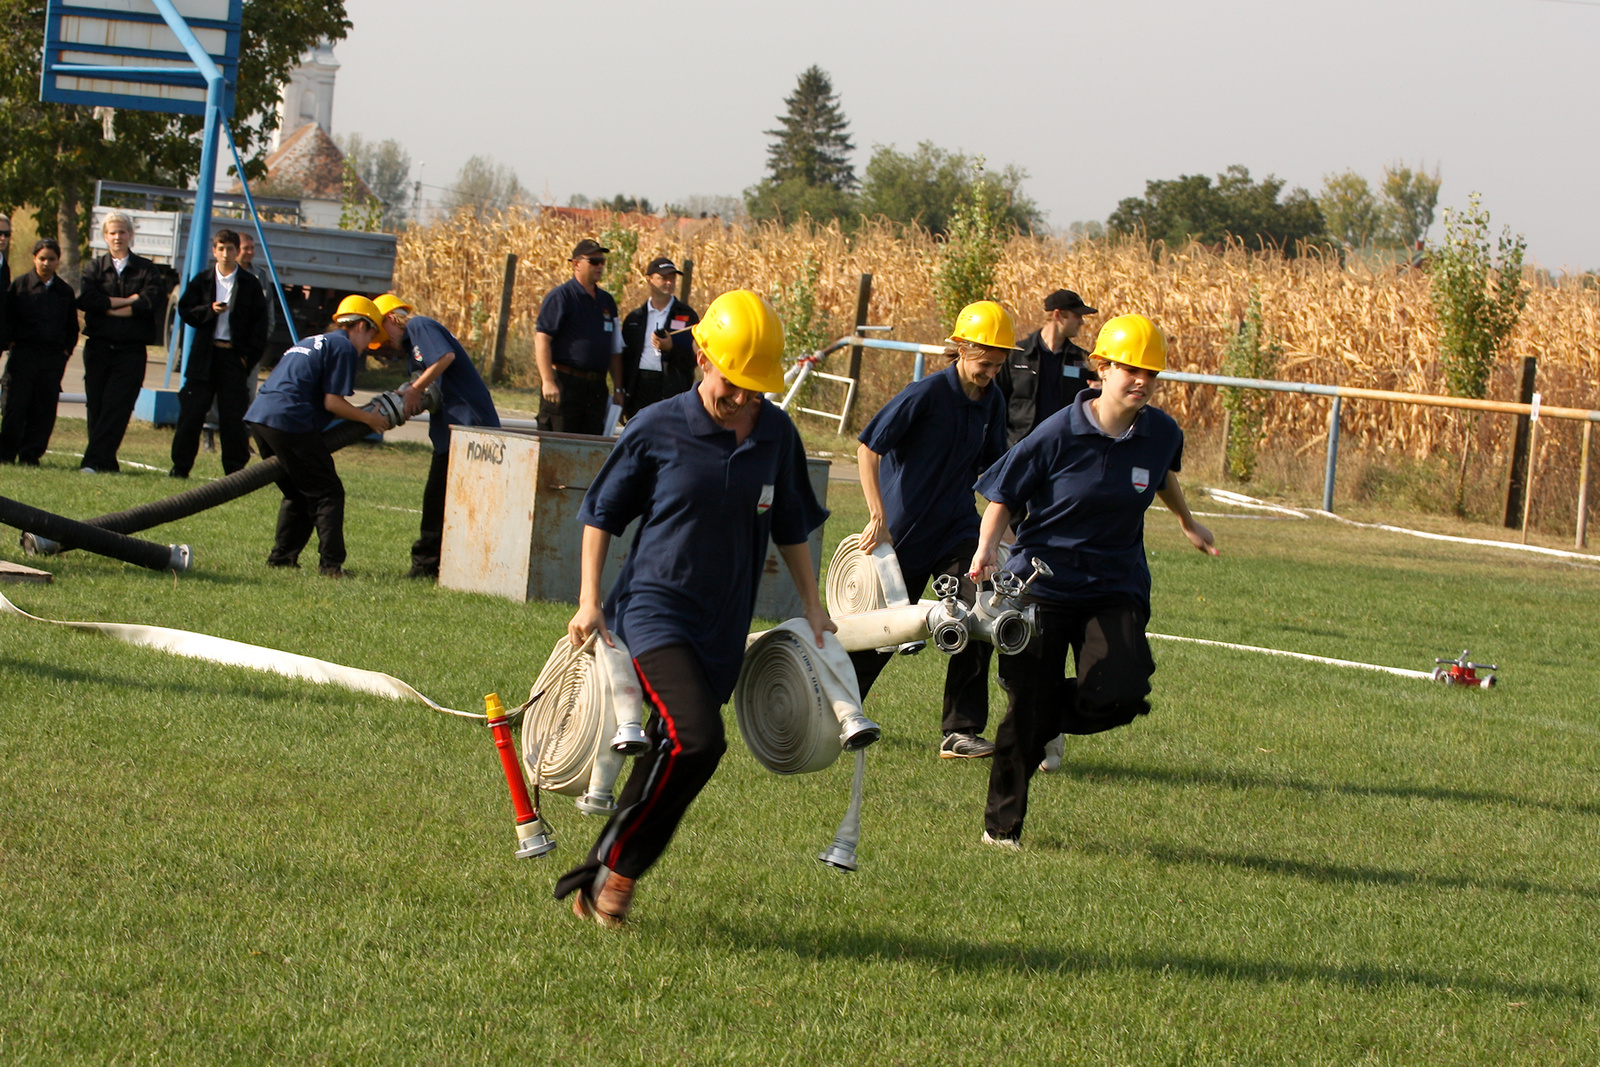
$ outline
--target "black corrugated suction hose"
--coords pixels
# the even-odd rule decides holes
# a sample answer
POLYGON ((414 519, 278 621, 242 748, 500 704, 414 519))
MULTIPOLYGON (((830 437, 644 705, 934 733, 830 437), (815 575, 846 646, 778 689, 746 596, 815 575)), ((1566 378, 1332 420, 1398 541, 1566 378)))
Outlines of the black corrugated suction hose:
MULTIPOLYGON (((276 480, 281 470, 280 462, 275 457, 246 467, 222 478, 167 498, 87 520, 81 524, 121 534, 130 534, 196 514, 255 491, 276 480)), ((370 436, 372 429, 361 422, 345 421, 325 430, 322 437, 331 453, 370 436)), ((52 555, 76 545, 62 543, 44 530, 24 525, 23 547, 29 555, 52 555)), ((380 407, 395 425, 401 423, 399 393, 388 393, 374 399, 364 410, 380 407)))
POLYGON ((187 545, 162 545, 130 537, 123 534, 67 518, 0 496, 0 522, 49 538, 67 548, 78 548, 158 571, 187 570, 190 563, 190 551, 187 545))

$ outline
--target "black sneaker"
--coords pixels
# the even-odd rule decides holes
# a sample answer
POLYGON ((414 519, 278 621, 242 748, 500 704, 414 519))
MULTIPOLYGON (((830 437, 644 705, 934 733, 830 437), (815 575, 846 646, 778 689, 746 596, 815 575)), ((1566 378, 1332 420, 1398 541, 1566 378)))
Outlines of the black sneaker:
POLYGON ((324 565, 319 568, 319 575, 326 578, 339 579, 343 579, 353 577, 352 573, 337 565, 330 566, 324 565))
POLYGON ((417 565, 413 565, 406 575, 411 579, 420 579, 437 580, 439 573, 437 567, 428 567, 417 565))
POLYGON ((967 759, 992 757, 995 747, 992 743, 979 735, 955 732, 946 735, 938 753, 942 759, 967 759))
POLYGON ((266 565, 271 568, 288 569, 299 569, 299 564, 297 560, 287 559, 277 559, 270 557, 266 561, 266 565))

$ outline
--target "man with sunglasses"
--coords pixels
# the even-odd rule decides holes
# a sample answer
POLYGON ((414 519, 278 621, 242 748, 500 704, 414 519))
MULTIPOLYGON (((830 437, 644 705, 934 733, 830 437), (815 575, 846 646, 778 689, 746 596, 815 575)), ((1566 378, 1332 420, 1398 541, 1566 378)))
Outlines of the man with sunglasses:
MULTIPOLYGON (((878 412, 859 436, 858 467, 870 518, 860 537, 860 548, 868 553, 879 543, 892 544, 913 603, 935 574, 952 574, 961 582, 960 595, 971 603, 976 589, 967 576, 969 562, 978 545, 979 519, 972 487, 978 476, 1005 453, 1006 417, 1003 399, 992 380, 1016 347, 1010 313, 993 301, 979 301, 962 309, 949 340, 954 347, 949 367, 905 388, 878 412)), ((993 754, 993 745, 980 735, 988 721, 988 671, 992 648, 976 640, 948 660, 943 700, 941 758, 984 758, 993 754)), ((867 651, 851 653, 863 699, 893 652, 867 651)))
POLYGON ((535 357, 541 379, 542 399, 536 422, 541 430, 598 435, 604 432, 608 399, 623 404, 622 336, 615 299, 597 284, 605 272, 607 249, 591 238, 578 242, 570 259, 574 277, 546 295, 536 320, 535 357), (609 372, 614 390, 607 394, 604 381, 609 372))

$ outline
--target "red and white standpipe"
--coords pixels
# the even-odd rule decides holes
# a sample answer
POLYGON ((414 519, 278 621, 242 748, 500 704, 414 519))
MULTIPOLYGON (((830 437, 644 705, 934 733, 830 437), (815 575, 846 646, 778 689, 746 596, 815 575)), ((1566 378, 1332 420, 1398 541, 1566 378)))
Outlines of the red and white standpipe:
POLYGON ((531 799, 526 784, 516 743, 513 739, 509 716, 496 692, 484 697, 486 722, 500 756, 514 808, 518 846, 514 854, 516 858, 535 858, 556 849, 556 841, 539 814, 535 801, 531 799))

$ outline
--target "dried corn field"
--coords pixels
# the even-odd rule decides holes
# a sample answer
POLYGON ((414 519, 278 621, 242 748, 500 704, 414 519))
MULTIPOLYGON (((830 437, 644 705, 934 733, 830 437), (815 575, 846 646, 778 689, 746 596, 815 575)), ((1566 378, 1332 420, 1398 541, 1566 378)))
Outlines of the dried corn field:
MULTIPOLYGON (((1093 329, 1108 316, 1136 310, 1153 318, 1175 342, 1169 360, 1175 368, 1213 374, 1254 290, 1260 293, 1264 325, 1285 351, 1278 378, 1427 393, 1445 392, 1435 353, 1437 332, 1425 272, 1344 265, 1312 255, 1296 260, 1198 248, 1153 256, 1140 246, 1017 237, 1007 247, 992 296, 1013 311, 1023 332, 1039 326, 1041 297, 1057 287, 1074 288, 1101 311, 1078 340, 1089 347, 1093 329)), ((612 263, 605 282, 625 312, 645 298, 642 267, 657 254, 694 261, 692 303, 701 308, 717 294, 737 286, 777 295, 808 260, 817 267, 815 301, 832 337, 849 332, 861 273, 874 275, 869 322, 893 326, 894 339, 936 343, 942 336, 932 284, 939 246, 925 233, 875 224, 848 235, 833 227, 765 225, 743 230, 710 223, 688 236, 640 228, 632 264, 612 263)), ((395 286, 482 354, 492 348, 506 253, 520 256, 510 327, 513 342, 508 369, 515 384, 537 385, 530 342, 540 299, 571 275, 566 260, 576 240, 594 233, 571 221, 514 215, 483 222, 464 216, 409 232, 400 243, 395 286)), ((1514 400, 1523 355, 1539 357, 1539 389, 1548 405, 1600 408, 1600 293, 1570 278, 1556 285, 1530 271, 1532 292, 1509 354, 1491 379, 1490 397, 1514 400)), ((1448 467, 1461 453, 1466 417, 1414 407, 1357 401, 1344 404, 1345 446, 1380 464, 1448 467)), ((1536 526, 1555 532, 1573 528, 1580 431, 1575 423, 1545 420, 1537 460, 1536 526)), ((1262 453, 1319 460, 1326 441, 1327 400, 1278 395, 1270 401, 1262 453)), ((1468 508, 1483 517, 1499 513, 1513 428, 1509 415, 1476 418, 1468 508)), ((1199 438, 1220 426, 1221 410, 1214 388, 1171 384, 1157 401, 1199 438)), ((867 351, 859 410, 862 420, 910 379, 912 356, 867 351)))

